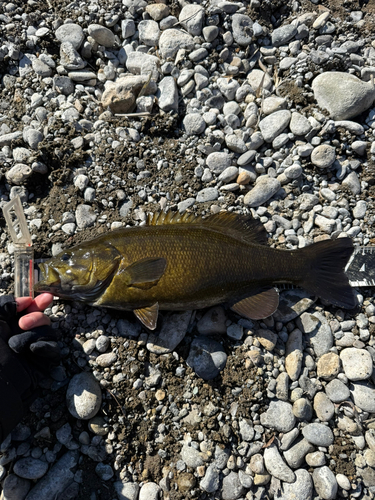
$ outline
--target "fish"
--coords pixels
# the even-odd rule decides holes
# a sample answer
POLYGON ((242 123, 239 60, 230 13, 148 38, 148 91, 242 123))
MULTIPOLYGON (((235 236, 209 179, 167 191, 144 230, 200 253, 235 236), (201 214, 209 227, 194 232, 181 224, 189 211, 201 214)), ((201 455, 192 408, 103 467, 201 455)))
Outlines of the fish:
POLYGON ((191 213, 182 214, 169 211, 150 214, 145 226, 120 228, 74 246, 40 264, 42 279, 35 286, 35 292, 49 292, 61 298, 82 301, 91 305, 123 310, 133 311, 138 319, 150 330, 156 329, 159 310, 191 310, 200 309, 224 303, 241 316, 255 320, 266 318, 275 312, 279 303, 279 295, 276 286, 282 283, 298 286, 340 308, 353 309, 358 302, 344 270, 354 248, 352 240, 347 237, 317 242, 303 248, 294 250, 272 248, 268 244, 268 237, 264 226, 250 215, 242 215, 231 212, 220 212, 205 218, 191 213))

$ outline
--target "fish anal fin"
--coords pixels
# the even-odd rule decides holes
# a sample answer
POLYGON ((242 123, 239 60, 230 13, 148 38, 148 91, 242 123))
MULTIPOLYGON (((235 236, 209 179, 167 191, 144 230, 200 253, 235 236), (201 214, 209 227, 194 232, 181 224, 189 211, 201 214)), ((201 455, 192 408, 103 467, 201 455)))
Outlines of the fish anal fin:
POLYGON ((245 298, 231 306, 231 309, 235 312, 247 318, 257 320, 266 318, 275 312, 279 303, 279 293, 273 288, 245 298))
POLYGON ((127 282, 128 286, 135 286, 140 288, 144 287, 148 288, 155 285, 164 273, 167 263, 166 259, 162 258, 144 258, 133 263, 122 271, 127 274, 127 282))
POLYGON ((196 215, 192 213, 187 213, 181 214, 177 212, 168 211, 170 212, 158 212, 154 214, 149 214, 148 219, 148 225, 182 224, 186 223, 204 225, 212 229, 222 230, 224 229, 236 234, 235 236, 245 241, 255 244, 267 245, 267 233, 264 227, 260 221, 255 219, 250 215, 243 215, 232 212, 220 212, 205 218, 196 215))
POLYGON ((134 313, 144 326, 151 330, 155 330, 157 323, 159 307, 158 302, 157 302, 151 306, 143 308, 133 310, 134 313))

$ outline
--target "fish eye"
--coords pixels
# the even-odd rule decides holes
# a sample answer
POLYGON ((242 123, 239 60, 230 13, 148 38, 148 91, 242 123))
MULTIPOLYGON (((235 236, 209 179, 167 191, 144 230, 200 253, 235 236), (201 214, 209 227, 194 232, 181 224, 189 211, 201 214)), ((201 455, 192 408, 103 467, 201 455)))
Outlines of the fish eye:
POLYGON ((66 261, 68 261, 70 257, 69 254, 65 253, 64 253, 61 258, 61 260, 66 261))

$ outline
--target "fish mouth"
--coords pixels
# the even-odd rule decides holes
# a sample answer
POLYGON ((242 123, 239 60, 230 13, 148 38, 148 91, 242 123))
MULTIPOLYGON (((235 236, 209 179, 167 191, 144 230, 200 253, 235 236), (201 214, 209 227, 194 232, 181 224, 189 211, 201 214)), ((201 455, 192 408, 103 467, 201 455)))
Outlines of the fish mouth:
POLYGON ((58 271, 51 266, 45 263, 40 263, 39 266, 41 273, 42 279, 34 285, 34 291, 38 293, 47 292, 52 293, 56 295, 60 295, 62 290, 61 287, 61 279, 58 271))

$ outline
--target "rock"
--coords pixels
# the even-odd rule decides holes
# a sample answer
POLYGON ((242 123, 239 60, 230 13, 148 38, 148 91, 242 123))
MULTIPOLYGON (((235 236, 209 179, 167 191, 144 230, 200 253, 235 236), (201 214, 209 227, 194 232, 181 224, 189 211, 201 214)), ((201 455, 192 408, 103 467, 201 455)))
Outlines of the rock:
POLYGON ((151 73, 152 80, 149 83, 147 91, 149 93, 154 93, 154 89, 155 83, 159 78, 159 69, 158 69, 160 61, 157 57, 152 55, 140 52, 134 51, 129 53, 126 62, 126 66, 128 70, 132 73, 136 75, 142 75, 149 79, 151 73))
POLYGON ((180 49, 184 49, 191 50, 194 48, 194 41, 192 36, 184 31, 174 28, 166 29, 161 35, 159 41, 159 48, 163 59, 173 58, 180 49))
POLYGON ((201 115, 197 113, 192 113, 185 115, 185 116, 183 120, 183 125, 188 136, 189 135, 198 135, 204 132, 205 128, 206 128, 206 124, 201 115))
POLYGON ((284 453, 284 457, 289 466, 294 469, 301 467, 304 462, 305 455, 314 451, 314 446, 305 439, 301 439, 295 444, 286 451, 284 453))
POLYGON ((312 500, 313 492, 313 482, 311 476, 307 470, 303 469, 299 469, 294 472, 296 479, 294 482, 290 483, 284 482, 281 487, 274 495, 274 500, 297 500, 296 491, 298 496, 298 500, 312 500))
POLYGON ((294 402, 293 407, 293 413, 298 420, 309 421, 312 419, 313 413, 312 407, 310 402, 308 399, 304 398, 299 398, 294 402))
POLYGON ((4 500, 24 500, 31 487, 31 481, 22 478, 12 473, 7 476, 2 484, 2 494, 4 500))
POLYGON ((185 4, 182 9, 179 15, 179 21, 181 25, 190 35, 195 36, 200 36, 202 32, 202 28, 205 12, 202 6, 194 4, 185 4))
POLYGON ((336 480, 338 484, 339 487, 346 491, 349 491, 351 488, 351 484, 348 478, 344 475, 340 473, 336 475, 336 480))
POLYGON ((350 385, 350 393, 355 405, 359 407, 362 410, 371 413, 375 413, 375 389, 373 385, 368 382, 358 382, 350 385))
POLYGON ((320 498, 327 500, 332 500, 336 499, 337 492, 338 488, 337 482, 335 476, 331 470, 327 466, 323 466, 323 467, 315 469, 313 472, 312 477, 315 489, 320 498))
POLYGON ((74 84, 70 78, 66 76, 55 76, 53 80, 54 87, 58 93, 60 93, 67 96, 73 93, 74 91, 74 84))
POLYGON ((217 188, 212 187, 208 187, 203 189, 197 193, 196 201, 199 203, 202 203, 216 200, 219 196, 219 192, 218 192, 217 188))
MULTIPOLYGON (((106 90, 103 93, 101 101, 104 107, 109 107, 113 113, 128 113, 134 111, 136 97, 140 91, 146 84, 149 78, 145 75, 142 75, 128 76, 121 78, 107 86, 106 90)), ((152 88, 150 82, 147 87, 147 90, 152 88)))
POLYGON ((331 380, 337 376, 340 370, 340 360, 339 356, 335 353, 329 352, 320 357, 317 364, 317 373, 318 377, 323 378, 327 380, 331 380))
POLYGON ((183 339, 187 332, 191 316, 191 311, 186 311, 181 313, 174 313, 168 316, 164 317, 164 319, 160 333, 157 336, 151 333, 148 337, 148 341, 146 345, 147 349, 151 352, 159 355, 168 353, 174 351, 177 346, 183 339))
POLYGON ((247 151, 247 147, 244 141, 239 137, 235 134, 230 134, 226 136, 225 137, 225 141, 228 148, 236 153, 241 154, 247 151))
POLYGON ((34 59, 32 62, 32 67, 36 74, 41 77, 43 78, 51 76, 52 72, 52 68, 40 59, 34 59))
POLYGON ((262 425, 266 427, 274 429, 280 432, 288 432, 294 427, 296 420, 293 414, 292 410, 292 406, 290 403, 282 401, 271 401, 268 410, 260 415, 261 426, 262 425))
POLYGON ((77 51, 80 48, 85 37, 82 29, 79 25, 72 23, 64 24, 57 29, 55 33, 56 38, 62 43, 66 42, 70 42, 77 51))
POLYGON ((375 99, 375 90, 371 83, 364 82, 352 74, 341 72, 335 72, 329 71, 321 74, 316 77, 312 84, 315 98, 321 108, 326 109, 334 120, 347 120, 360 114, 370 108, 375 99))
POLYGON ((137 483, 127 482, 123 483, 120 481, 116 481, 114 484, 115 489, 119 500, 138 500, 139 486, 137 483))
POLYGON ((202 453, 198 450, 193 447, 186 445, 185 444, 182 448, 181 453, 181 457, 182 459, 188 467, 196 468, 203 465, 204 461, 202 457, 202 453))
POLYGON ((350 172, 342 182, 342 185, 347 187, 350 190, 353 195, 357 195, 361 193, 361 185, 357 175, 356 172, 350 172))
POLYGON ((248 420, 242 419, 244 420, 240 420, 239 425, 239 430, 242 440, 247 442, 252 441, 252 440, 254 436, 255 432, 253 427, 248 420))
POLYGON ((11 144, 13 140, 14 141, 15 141, 22 137, 23 133, 21 131, 17 131, 15 132, 9 133, 1 135, 0 136, 0 147, 6 146, 11 144))
POLYGON ((231 471, 228 475, 224 477, 222 485, 222 500, 236 500, 244 494, 245 490, 240 481, 237 473, 231 471))
POLYGON ((200 377, 205 380, 210 380, 216 377, 224 368, 226 363, 227 357, 222 345, 218 342, 206 337, 199 337, 194 339, 191 345, 189 355, 186 362, 195 372, 200 377))
POLYGON ((312 467, 320 467, 324 465, 325 465, 326 461, 324 453, 320 451, 315 451, 317 452, 310 453, 306 455, 305 459, 307 464, 311 466, 312 467))
POLYGON ((320 168, 328 168, 333 164, 336 159, 336 154, 335 149, 333 146, 326 144, 322 144, 316 147, 315 147, 311 154, 311 160, 313 164, 320 168))
POLYGON ((93 208, 89 205, 82 204, 77 207, 75 214, 76 221, 79 228, 84 229, 84 228, 92 226, 96 220, 97 216, 93 211, 93 208))
POLYGON ((373 370, 373 366, 371 354, 365 349, 348 348, 342 350, 340 354, 340 358, 342 362, 344 372, 348 379, 352 381, 364 380, 370 378, 373 370))
POLYGON ((233 37, 237 44, 241 46, 247 46, 252 43, 253 31, 252 27, 253 23, 249 16, 242 14, 234 14, 232 17, 232 23, 233 37))
POLYGON ((157 94, 156 95, 158 99, 158 104, 159 108, 166 112, 171 111, 178 111, 178 91, 176 83, 174 78, 170 76, 166 76, 159 82, 157 94))
POLYGON ((291 119, 291 112, 288 110, 281 110, 273 113, 269 115, 262 119, 259 123, 259 127, 263 137, 266 142, 272 142, 277 136, 281 134, 288 125, 291 119))
POLYGON ((274 349, 277 342, 278 336, 273 332, 269 330, 265 329, 260 329, 256 331, 256 337, 260 343, 266 350, 271 351, 274 349))
POLYGON ((245 195, 244 200, 244 204, 249 207, 257 207, 262 205, 275 195, 281 186, 280 182, 276 179, 271 177, 266 176, 262 176, 258 178, 258 179, 254 187, 245 195))
POLYGON ((30 457, 26 458, 22 458, 14 464, 14 472, 20 477, 26 479, 38 479, 44 476, 48 469, 48 463, 41 460, 30 457))
POLYGON ((96 363, 100 366, 105 368, 110 366, 117 361, 117 354, 113 352, 109 352, 111 353, 107 353, 99 355, 96 359, 96 363))
POLYGON ((353 209, 353 217, 357 219, 363 219, 366 213, 367 208, 367 204, 366 201, 362 200, 359 200, 356 204, 356 205, 353 209))
POLYGON ((282 26, 279 28, 273 30, 272 35, 272 44, 276 47, 278 47, 285 44, 295 36, 297 32, 297 27, 294 25, 289 24, 282 26))
POLYGON ((56 498, 73 482, 74 474, 70 469, 74 468, 77 465, 79 456, 78 451, 69 451, 61 457, 51 468, 45 476, 39 481, 37 483, 27 495, 27 500, 40 500, 44 498, 56 498))
POLYGON ((312 315, 308 313, 303 313, 297 320, 297 325, 307 336, 317 356, 319 357, 328 352, 333 345, 333 337, 331 329, 324 315, 317 312, 312 315))
POLYGON ((296 477, 292 470, 286 465, 281 456, 275 444, 271 444, 271 446, 265 448, 264 453, 264 460, 265 466, 267 470, 272 476, 277 478, 288 483, 294 482, 296 477))
POLYGON ((143 484, 140 490, 139 495, 139 500, 158 500, 160 497, 161 489, 159 485, 153 482, 148 482, 143 484))
POLYGON ((24 130, 23 136, 25 141, 31 148, 35 150, 38 148, 38 144, 42 141, 44 137, 42 133, 40 131, 30 128, 25 131, 24 130))
POLYGON ((89 372, 84 372, 74 375, 69 384, 66 395, 66 399, 69 412, 76 418, 84 420, 88 420, 95 416, 99 410, 101 405, 102 397, 100 386, 94 377, 89 372))
POLYGON ((139 39, 140 42, 148 46, 153 47, 158 45, 160 35, 160 31, 159 26, 157 22, 153 20, 143 20, 138 23, 139 39))
POLYGON ((222 173, 226 169, 230 167, 231 163, 231 158, 229 154, 224 152, 213 152, 208 155, 206 159, 206 165, 213 173, 218 174, 222 173))
POLYGON ((301 371, 302 365, 303 356, 302 333, 299 329, 294 329, 289 335, 286 343, 285 364, 285 368, 291 380, 294 381, 298 380, 301 371))
POLYGON ((289 127, 292 133, 298 136, 302 136, 306 135, 311 131, 312 127, 310 123, 306 117, 297 112, 293 112, 291 116, 289 127))
POLYGON ((219 482, 220 478, 219 474, 220 472, 218 468, 217 468, 215 464, 210 464, 207 468, 204 476, 200 483, 199 482, 200 489, 208 493, 214 493, 219 487, 219 482))
POLYGON ((83 69, 86 65, 86 63, 81 57, 76 50, 71 42, 65 41, 60 46, 60 61, 61 65, 68 70, 76 70, 83 69))
MULTIPOLYGON (((135 33, 136 29, 135 24, 133 19, 126 19, 122 20, 121 25, 122 36, 124 39, 132 37, 135 33)), ((161 4, 157 4, 157 5, 161 5, 163 7, 167 7, 161 4)), ((153 5, 148 6, 153 8, 153 5)))
POLYGON ((306 440, 315 445, 318 446, 328 447, 333 443, 334 439, 333 433, 329 427, 325 425, 317 423, 312 423, 307 425, 302 429, 302 433, 306 440))
POLYGON ((326 385, 325 390, 328 397, 333 403, 339 403, 349 398, 350 394, 348 387, 339 380, 338 379, 334 379, 326 385))
POLYGON ((284 323, 291 321, 299 316, 311 306, 314 302, 304 290, 298 289, 294 289, 290 290, 286 290, 281 292, 279 296, 279 304, 278 309, 273 315, 275 321, 280 321, 284 323))
POLYGON ((18 185, 22 185, 29 178, 32 173, 30 166, 22 163, 16 163, 11 169, 6 172, 5 176, 8 182, 12 184, 18 185))
POLYGON ((101 25, 97 24, 90 24, 88 27, 88 34, 100 45, 110 48, 114 47, 115 41, 115 36, 113 32, 109 29, 101 25))
POLYGON ((197 323, 197 328, 198 332, 202 335, 222 334, 226 333, 227 329, 226 323, 227 319, 225 312, 222 306, 217 306, 208 310, 204 315, 197 323))
MULTIPOLYGON (((154 21, 159 21, 163 19, 169 15, 169 7, 166 5, 160 3, 156 3, 154 4, 150 4, 146 6, 146 11, 154 21)), ((134 33, 130 35, 131 37, 134 33)), ((123 37, 126 38, 128 37, 123 37)))

